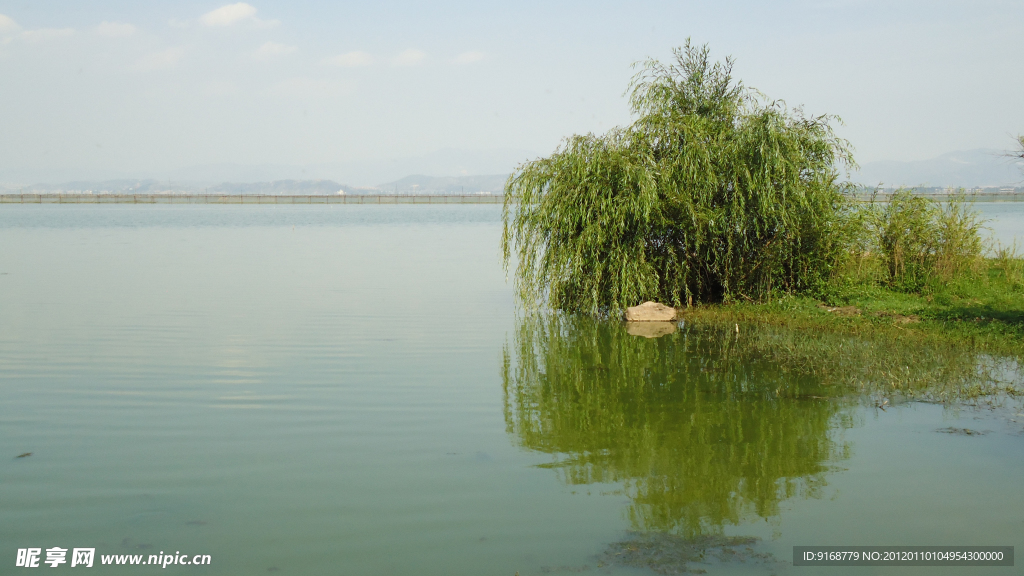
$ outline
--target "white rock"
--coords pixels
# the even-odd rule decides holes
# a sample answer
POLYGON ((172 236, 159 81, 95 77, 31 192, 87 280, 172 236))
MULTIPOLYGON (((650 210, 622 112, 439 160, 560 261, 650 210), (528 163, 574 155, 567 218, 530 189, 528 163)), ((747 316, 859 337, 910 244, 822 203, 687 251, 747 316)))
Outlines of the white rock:
POLYGON ((674 308, 658 303, 649 301, 637 306, 627 308, 625 315, 626 321, 633 322, 667 322, 671 321, 675 318, 676 312, 674 308))

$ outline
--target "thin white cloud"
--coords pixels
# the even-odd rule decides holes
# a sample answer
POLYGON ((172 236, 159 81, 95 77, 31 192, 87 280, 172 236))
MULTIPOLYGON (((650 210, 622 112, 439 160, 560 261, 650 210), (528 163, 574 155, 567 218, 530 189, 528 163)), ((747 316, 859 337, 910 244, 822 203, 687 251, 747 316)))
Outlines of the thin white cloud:
POLYGON ((28 30, 21 33, 20 37, 25 40, 31 42, 40 42, 58 38, 71 36, 75 33, 74 29, 68 28, 57 29, 55 28, 43 28, 34 30, 28 30))
POLYGON ((226 5, 211 11, 203 15, 200 20, 205 26, 229 26, 244 20, 254 18, 257 11, 255 7, 243 2, 226 5))
POLYGON ((228 96, 238 92, 238 86, 232 82, 224 80, 215 80, 202 84, 201 91, 204 95, 219 97, 228 96))
POLYGON ((461 64, 469 64, 478 62, 484 60, 487 55, 483 52, 477 51, 469 51, 458 55, 455 59, 455 62, 461 64))
POLYGON ((298 47, 290 46, 280 43, 270 42, 269 41, 261 45, 254 55, 259 59, 269 59, 286 55, 296 51, 298 47))
POLYGON ((16 22, 12 19, 4 14, 0 14, 0 34, 14 34, 20 30, 20 28, 16 22))
POLYGON ((412 49, 407 49, 396 56, 393 61, 394 65, 399 66, 413 66, 422 62, 426 57, 426 53, 420 50, 412 49))
POLYGON ((366 66, 372 64, 374 59, 371 54, 361 51, 353 51, 332 57, 325 60, 326 63, 341 67, 353 67, 366 66))
POLYGON ((334 80, 320 79, 304 77, 295 77, 280 82, 270 87, 267 91, 270 95, 281 97, 306 99, 313 98, 323 98, 344 95, 352 92, 351 88, 347 84, 334 80))
POLYGON ((179 62, 184 55, 185 51, 184 47, 173 47, 144 56, 137 61, 136 68, 140 70, 154 70, 172 68, 179 62))
POLYGON ((69 37, 75 34, 75 30, 71 28, 43 28, 32 30, 22 30, 20 26, 12 19, 4 14, 0 14, 0 44, 10 44, 11 42, 20 41, 32 43, 37 43, 65 37, 69 37))
POLYGON ((109 37, 125 37, 133 35, 137 30, 135 26, 129 23, 113 22, 108 22, 104 21, 95 28, 95 33, 102 36, 109 37))
POLYGON ((255 17, 257 10, 254 6, 243 2, 226 5, 211 11, 200 17, 200 21, 204 26, 219 27, 224 27, 246 22, 261 28, 265 28, 274 27, 280 23, 276 20, 262 20, 255 17))

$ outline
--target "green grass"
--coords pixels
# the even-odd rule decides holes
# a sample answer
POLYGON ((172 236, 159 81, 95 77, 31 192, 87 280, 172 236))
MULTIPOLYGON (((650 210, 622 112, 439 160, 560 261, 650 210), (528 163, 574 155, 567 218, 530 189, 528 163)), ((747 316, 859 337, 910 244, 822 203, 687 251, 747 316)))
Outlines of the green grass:
POLYGON ((982 261, 976 274, 964 275, 947 282, 933 280, 918 293, 907 293, 870 283, 856 283, 834 289, 822 299, 803 296, 789 296, 762 303, 742 303, 707 305, 681 310, 682 317, 697 321, 755 322, 801 329, 826 330, 839 333, 884 335, 925 342, 946 342, 996 354, 1024 358, 1024 284, 1021 280, 1019 259, 1009 261, 993 258, 982 261))

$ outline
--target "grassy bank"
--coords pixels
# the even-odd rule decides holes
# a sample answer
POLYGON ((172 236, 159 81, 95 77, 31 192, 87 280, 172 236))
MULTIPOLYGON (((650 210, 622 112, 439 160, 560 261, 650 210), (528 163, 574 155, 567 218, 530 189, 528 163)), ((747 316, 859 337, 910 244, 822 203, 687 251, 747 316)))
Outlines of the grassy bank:
POLYGON ((788 296, 764 302, 736 302, 728 304, 712 304, 680 309, 680 317, 699 323, 732 322, 752 322, 801 329, 824 330, 837 333, 887 335, 904 340, 955 344, 1002 355, 1024 358, 1024 259, 1003 257, 982 260, 975 271, 944 282, 931 282, 916 292, 899 291, 877 283, 856 282, 845 285, 820 298, 805 296, 788 296))

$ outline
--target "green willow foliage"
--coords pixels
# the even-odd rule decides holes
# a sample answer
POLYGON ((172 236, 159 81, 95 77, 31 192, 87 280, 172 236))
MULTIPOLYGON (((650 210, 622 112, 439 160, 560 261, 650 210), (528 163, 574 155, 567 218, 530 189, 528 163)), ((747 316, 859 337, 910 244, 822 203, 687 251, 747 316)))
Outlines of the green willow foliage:
POLYGON ((846 142, 834 136, 828 116, 807 117, 777 101, 765 103, 762 96, 731 77, 732 60, 711 64, 707 48, 687 45, 675 52, 674 64, 647 61, 630 85, 630 105, 637 118, 633 124, 599 136, 591 134, 568 138, 552 156, 520 165, 507 182, 504 210, 503 252, 507 266, 514 248, 518 261, 516 277, 519 296, 528 306, 546 302, 555 309, 593 313, 609 313, 650 299, 675 305, 735 299, 763 299, 777 292, 797 292, 817 288, 827 281, 849 253, 844 238, 848 206, 837 182, 839 165, 852 163, 846 142))

